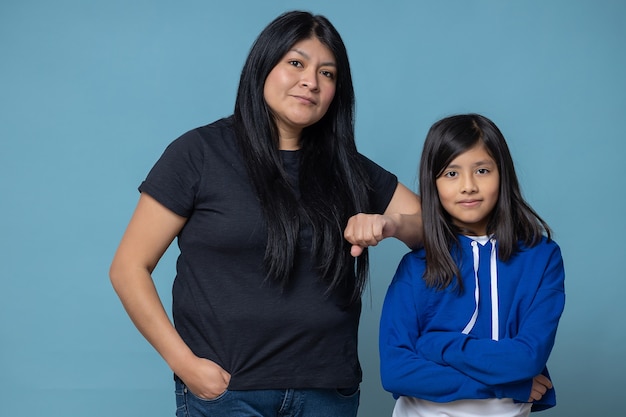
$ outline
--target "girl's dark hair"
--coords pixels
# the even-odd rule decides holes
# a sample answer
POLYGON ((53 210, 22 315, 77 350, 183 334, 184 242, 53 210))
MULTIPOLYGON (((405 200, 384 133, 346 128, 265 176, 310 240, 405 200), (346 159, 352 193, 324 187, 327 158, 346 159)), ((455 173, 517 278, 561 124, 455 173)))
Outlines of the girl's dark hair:
POLYGON ((426 269, 423 276, 428 285, 441 289, 448 287, 456 276, 459 290, 463 289, 459 268, 451 254, 454 246, 458 244, 457 234, 465 232, 454 225, 450 216, 444 209, 440 201, 436 185, 436 180, 456 157, 481 142, 495 161, 499 172, 499 197, 487 225, 487 234, 495 237, 498 242, 498 257, 505 262, 509 259, 520 249, 520 243, 529 246, 534 246, 540 241, 544 232, 550 239, 551 231, 547 224, 529 205, 523 198, 510 152, 505 139, 498 127, 490 119, 478 114, 453 115, 438 121, 430 128, 425 141, 420 163, 419 178, 424 230, 424 245, 426 253, 426 269))
POLYGON ((350 254, 350 247, 343 237, 343 231, 350 216, 368 209, 368 182, 357 152, 354 137, 354 93, 347 51, 339 33, 325 17, 301 11, 292 11, 280 15, 261 32, 252 47, 242 70, 236 101, 234 115, 236 134, 249 174, 257 193, 266 223, 268 236, 264 261, 268 278, 287 286, 294 266, 300 222, 307 221, 313 224, 313 256, 321 277, 328 283, 328 291, 339 289, 351 302, 359 299, 366 284, 368 271, 368 256, 366 250, 355 263, 350 254), (277 126, 264 97, 264 84, 269 73, 296 42, 315 37, 333 53, 337 65, 336 92, 327 112, 320 121, 302 130, 299 183, 301 198, 297 200, 283 167, 278 145, 279 141, 277 126))

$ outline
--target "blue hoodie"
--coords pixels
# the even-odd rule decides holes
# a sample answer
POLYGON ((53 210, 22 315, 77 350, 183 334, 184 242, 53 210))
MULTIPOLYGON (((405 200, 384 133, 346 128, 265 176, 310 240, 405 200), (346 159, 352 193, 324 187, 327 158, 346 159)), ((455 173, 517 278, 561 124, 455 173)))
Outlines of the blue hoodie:
MULTIPOLYGON (((425 269, 425 253, 423 249, 410 252, 403 257, 385 298, 380 325, 380 341, 381 375, 383 387, 397 398, 401 396, 415 397, 435 402, 447 402, 464 399, 510 398, 518 402, 527 402, 530 395, 533 377, 541 373, 549 377, 546 364, 554 343, 559 320, 564 307, 564 269, 560 250, 557 244, 544 238, 536 246, 529 248, 524 246, 506 262, 497 259, 497 244, 495 240, 479 242, 465 236, 459 236, 459 245, 452 254, 454 259, 462 259, 458 262, 465 290, 460 294, 453 283, 443 291, 428 287, 422 277, 425 269)), ((541 400, 533 404, 532 411, 550 408, 556 404, 554 389, 549 389, 541 400)))

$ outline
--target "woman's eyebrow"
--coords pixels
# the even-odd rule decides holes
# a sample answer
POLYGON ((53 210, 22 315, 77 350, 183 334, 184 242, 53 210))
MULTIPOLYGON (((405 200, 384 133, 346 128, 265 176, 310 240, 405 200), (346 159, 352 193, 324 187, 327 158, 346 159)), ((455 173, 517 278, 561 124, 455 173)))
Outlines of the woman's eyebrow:
MULTIPOLYGON (((310 56, 304 51, 296 48, 294 48, 290 50, 294 52, 295 52, 304 57, 305 59, 310 60, 310 56)), ((322 61, 321 66, 329 66, 336 67, 336 63, 333 61, 329 61, 327 62, 323 62, 322 61)))

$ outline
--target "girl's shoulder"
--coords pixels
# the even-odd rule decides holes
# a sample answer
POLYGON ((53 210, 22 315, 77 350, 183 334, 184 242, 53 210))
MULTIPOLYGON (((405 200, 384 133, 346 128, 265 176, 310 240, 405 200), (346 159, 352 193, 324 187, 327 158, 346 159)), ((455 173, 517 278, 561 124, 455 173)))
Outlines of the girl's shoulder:
POLYGON ((394 281, 405 282, 409 283, 412 285, 419 284, 423 281, 422 277, 425 270, 426 262, 425 250, 421 248, 410 251, 403 256, 398 266, 394 279, 394 281))
POLYGON ((544 236, 534 245, 526 245, 522 242, 519 243, 519 248, 507 262, 510 266, 521 265, 532 265, 540 269, 542 264, 546 267, 549 265, 558 265, 561 269, 563 264, 563 259, 560 247, 555 241, 544 236))
POLYGON ((542 236, 536 244, 532 245, 528 245, 520 241, 518 244, 521 252, 552 252, 556 251, 560 252, 560 248, 556 241, 552 239, 548 239, 546 236, 542 236))
POLYGON ((405 262, 415 264, 424 264, 425 266, 426 260, 426 253, 424 247, 412 250, 404 255, 402 261, 405 262))

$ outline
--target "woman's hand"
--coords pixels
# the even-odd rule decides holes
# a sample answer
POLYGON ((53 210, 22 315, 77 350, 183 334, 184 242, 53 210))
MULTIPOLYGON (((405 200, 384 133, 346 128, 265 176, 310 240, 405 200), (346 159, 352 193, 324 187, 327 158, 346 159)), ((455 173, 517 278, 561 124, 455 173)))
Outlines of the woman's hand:
POLYGON ((214 362, 194 355, 191 359, 188 359, 182 369, 175 371, 178 377, 181 378, 189 390, 198 397, 204 399, 215 399, 227 390, 230 380, 230 374, 214 362))
POLYGON ((358 213, 350 218, 344 232, 345 239, 352 244, 351 255, 355 257, 359 256, 367 246, 375 246, 385 238, 394 237, 400 240, 411 248, 416 248, 422 245, 423 228, 421 216, 421 202, 418 196, 399 183, 387 208, 383 214, 372 214, 358 213))
POLYGON ((397 226, 391 215, 370 214, 360 213, 349 219, 344 234, 345 239, 353 245, 351 249, 351 255, 357 257, 362 253, 364 248, 371 246, 375 246, 386 237, 393 236, 397 226))

